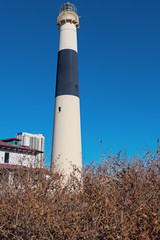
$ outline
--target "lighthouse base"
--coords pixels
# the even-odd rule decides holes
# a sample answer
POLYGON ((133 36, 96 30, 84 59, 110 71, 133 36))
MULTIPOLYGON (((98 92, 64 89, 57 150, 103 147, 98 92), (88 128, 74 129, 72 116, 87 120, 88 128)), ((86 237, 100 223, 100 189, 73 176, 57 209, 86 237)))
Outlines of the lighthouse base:
POLYGON ((53 172, 57 172, 62 174, 68 176, 73 173, 74 169, 81 171, 82 169, 82 162, 81 141, 81 137, 80 114, 80 108, 79 97, 71 95, 62 95, 56 97, 55 102, 54 125, 53 135, 52 154, 52 163, 51 167, 53 172))

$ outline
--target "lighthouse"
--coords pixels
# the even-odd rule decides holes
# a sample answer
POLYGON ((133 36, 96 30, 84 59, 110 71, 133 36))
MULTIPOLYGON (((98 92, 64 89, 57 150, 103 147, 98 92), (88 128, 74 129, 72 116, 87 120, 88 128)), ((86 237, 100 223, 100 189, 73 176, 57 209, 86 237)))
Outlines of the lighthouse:
POLYGON ((77 14, 77 9, 73 4, 68 3, 61 5, 60 12, 57 19, 57 26, 59 30, 59 46, 57 68, 56 86, 55 97, 54 122, 53 130, 52 149, 51 164, 51 168, 53 172, 58 172, 66 176, 70 176, 74 169, 75 168, 81 171, 82 167, 81 135, 80 112, 79 86, 78 73, 78 63, 77 40, 77 30, 79 27, 79 18, 77 14))

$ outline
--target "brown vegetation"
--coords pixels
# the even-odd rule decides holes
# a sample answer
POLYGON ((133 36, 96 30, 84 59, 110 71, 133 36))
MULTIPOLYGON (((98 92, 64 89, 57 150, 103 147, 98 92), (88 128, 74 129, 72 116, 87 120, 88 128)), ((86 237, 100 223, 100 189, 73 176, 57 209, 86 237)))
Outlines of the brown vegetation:
POLYGON ((32 239, 54 239, 58 240, 69 239, 77 240, 84 239, 99 239, 142 240, 160 240, 160 211, 159 207, 160 193, 160 153, 158 149, 154 155, 149 150, 142 158, 141 156, 128 159, 126 154, 119 153, 115 156, 102 157, 102 162, 99 164, 91 164, 84 167, 83 178, 83 184, 79 183, 74 176, 68 185, 61 187, 60 181, 61 177, 57 174, 53 175, 46 169, 40 170, 36 170, 32 169, 27 171, 23 169, 10 171, 0 169, 1 180, 0 185, 0 239, 21 239, 25 240, 32 239))

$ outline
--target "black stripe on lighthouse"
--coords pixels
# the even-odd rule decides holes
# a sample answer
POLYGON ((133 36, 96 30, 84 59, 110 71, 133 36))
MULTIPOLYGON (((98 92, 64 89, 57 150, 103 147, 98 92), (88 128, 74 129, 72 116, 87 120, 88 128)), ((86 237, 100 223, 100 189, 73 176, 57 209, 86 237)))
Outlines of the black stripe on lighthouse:
POLYGON ((56 91, 55 96, 66 95, 73 95, 79 97, 79 90, 78 71, 78 59, 77 52, 73 50, 69 49, 66 49, 59 51, 58 55, 57 72, 56 87, 56 91))

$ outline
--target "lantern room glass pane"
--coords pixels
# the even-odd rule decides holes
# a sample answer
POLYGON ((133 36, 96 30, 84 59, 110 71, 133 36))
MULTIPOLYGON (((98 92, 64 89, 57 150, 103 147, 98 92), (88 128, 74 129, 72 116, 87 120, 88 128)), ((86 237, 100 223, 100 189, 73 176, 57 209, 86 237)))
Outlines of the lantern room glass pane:
POLYGON ((63 4, 60 9, 60 12, 65 11, 71 11, 77 13, 77 9, 73 4, 67 3, 65 4, 63 4))

